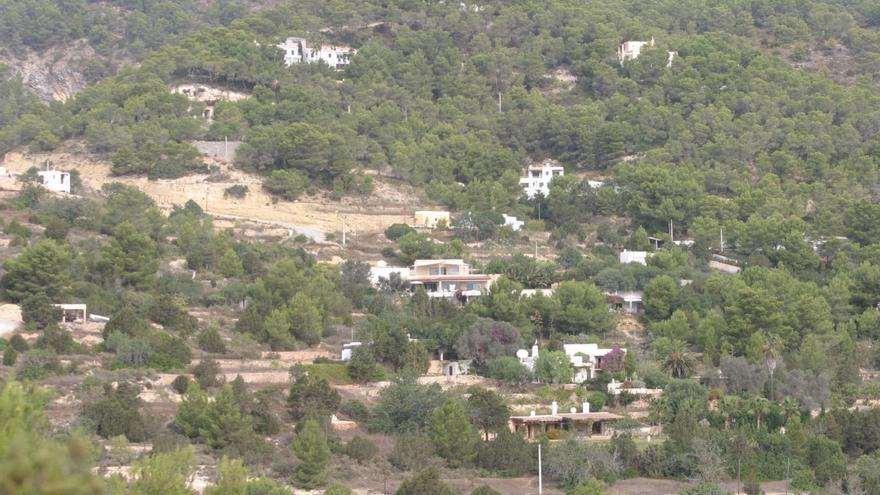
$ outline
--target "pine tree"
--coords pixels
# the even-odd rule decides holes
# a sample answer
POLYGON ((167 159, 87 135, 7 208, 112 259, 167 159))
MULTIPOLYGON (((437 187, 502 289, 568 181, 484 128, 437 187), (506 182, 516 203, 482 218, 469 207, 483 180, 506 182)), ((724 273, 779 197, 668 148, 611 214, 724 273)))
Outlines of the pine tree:
POLYGON ((468 463, 473 459, 478 439, 477 434, 470 423, 463 407, 460 402, 453 400, 448 400, 445 404, 433 411, 430 427, 430 437, 438 454, 445 459, 450 467, 458 467, 468 463))
POLYGON ((208 397, 196 381, 190 382, 179 406, 175 419, 175 425, 183 434, 190 438, 195 438, 199 436, 201 432, 207 428, 207 418, 206 414, 208 407, 208 397))
POLYGON ((305 421, 302 429, 293 442, 293 450, 298 462, 294 476, 294 483, 298 486, 309 489, 323 486, 326 481, 328 468, 331 457, 331 453, 327 443, 326 436, 316 419, 310 418, 305 421))
POLYGON ((229 248, 223 254, 218 263, 218 269, 223 276, 227 278, 231 278, 238 277, 244 274, 244 269, 241 260, 235 251, 231 248, 229 248))
POLYGON ((215 449, 221 449, 230 445, 240 445, 247 441, 249 437, 253 435, 252 418, 242 413, 241 409, 236 401, 231 385, 227 384, 223 388, 215 400, 209 407, 206 415, 207 427, 203 434, 208 444, 215 449))

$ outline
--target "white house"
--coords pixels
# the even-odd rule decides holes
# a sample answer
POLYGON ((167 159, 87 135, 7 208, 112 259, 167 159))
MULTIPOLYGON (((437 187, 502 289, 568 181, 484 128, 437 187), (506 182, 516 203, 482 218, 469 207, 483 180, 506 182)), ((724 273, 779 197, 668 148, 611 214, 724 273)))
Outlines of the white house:
MULTIPOLYGON (((575 370, 574 383, 581 383, 594 377, 596 373, 602 371, 602 358, 614 349, 601 348, 596 344, 563 344, 563 351, 568 355, 575 370)), ((620 349, 625 355, 626 349, 620 349)))
POLYGON ((531 353, 525 349, 521 349, 516 352, 516 356, 519 360, 521 364, 529 370, 533 372, 535 368, 535 363, 539 355, 539 349, 536 340, 531 349, 531 353))
POLYGON ((653 36, 650 41, 627 41, 619 45, 617 52, 618 59, 622 65, 625 60, 633 60, 638 58, 643 47, 647 45, 651 47, 655 45, 653 36))
POLYGON ((70 193, 70 173, 57 170, 47 170, 45 171, 38 171, 38 174, 41 185, 51 191, 61 193, 70 193))
POLYGON ((88 319, 87 304, 53 304, 53 306, 61 310, 61 322, 67 322, 84 323, 88 319))
POLYGON ((643 291, 618 291, 616 292, 606 294, 607 300, 612 309, 617 310, 621 310, 630 314, 636 314, 641 313, 643 301, 643 291))
MULTIPOLYGON (((656 45, 653 36, 650 41, 627 41, 618 46, 617 56, 621 65, 628 60, 634 60, 639 57, 642 49, 645 45, 652 47, 656 45)), ((668 51, 668 55, 666 67, 671 67, 673 61, 678 52, 668 51)))
POLYGON ((552 297, 554 290, 551 288, 541 288, 537 289, 523 289, 520 294, 520 297, 532 297, 539 294, 545 297, 552 297))
POLYGON ((429 297, 456 298, 465 303, 469 298, 478 297, 487 292, 498 275, 473 273, 469 264, 460 259, 447 259, 443 260, 416 260, 410 270, 408 279, 413 290, 421 286, 429 297))
POLYGON ((395 273, 399 275, 402 281, 406 281, 409 279, 410 271, 410 267, 389 266, 384 260, 380 260, 375 266, 371 266, 370 275, 371 284, 375 287, 379 286, 382 279, 390 280, 391 274, 395 273))
POLYGON ((502 215, 504 222, 504 226, 510 226, 513 231, 517 231, 521 230, 525 223, 525 222, 517 219, 517 217, 504 214, 502 215))
POLYGON ((626 392, 631 395, 640 396, 645 396, 653 398, 662 396, 663 389, 645 388, 644 383, 632 382, 619 382, 612 378, 611 382, 608 383, 607 388, 608 394, 616 396, 621 394, 622 392, 626 392), (638 384, 639 386, 634 386, 638 384))
POLYGON ((309 46, 306 39, 297 37, 291 37, 276 45, 276 46, 285 52, 284 61, 287 66, 302 63, 317 63, 322 61, 332 68, 339 69, 349 64, 352 56, 356 54, 357 50, 348 46, 324 44, 317 48, 309 46))
POLYGON ((646 259, 652 254, 645 251, 629 251, 625 249, 619 254, 619 261, 621 264, 634 263, 638 263, 646 266, 646 259))
POLYGON ((564 169, 556 160, 547 159, 539 164, 535 164, 528 166, 520 180, 520 184, 528 198, 532 198, 539 193, 545 196, 549 195, 549 189, 551 180, 555 177, 564 176, 564 169))
POLYGON ((468 374, 471 368, 473 360, 461 360, 457 361, 443 362, 442 373, 445 376, 454 376, 468 374))
POLYGON ((356 341, 344 344, 343 344, 341 352, 341 359, 344 361, 348 361, 352 358, 353 352, 358 347, 362 346, 362 343, 356 341))
MULTIPOLYGON (((563 350, 570 360, 575 370, 574 383, 581 383, 594 377, 595 374, 602 371, 602 359, 614 349, 601 348, 596 344, 563 344, 563 350)), ((536 341, 531 348, 531 353, 525 349, 521 349, 516 352, 516 356, 519 360, 521 364, 531 371, 535 371, 535 364, 539 355, 539 349, 536 341)), ((624 354, 626 349, 620 349, 624 354)))

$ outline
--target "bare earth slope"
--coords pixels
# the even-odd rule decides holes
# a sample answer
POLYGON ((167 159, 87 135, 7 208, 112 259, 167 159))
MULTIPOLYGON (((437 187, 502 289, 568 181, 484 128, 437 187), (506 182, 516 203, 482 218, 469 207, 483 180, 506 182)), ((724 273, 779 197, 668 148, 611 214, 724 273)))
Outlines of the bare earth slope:
POLYGON ((206 160, 219 169, 216 173, 190 175, 179 179, 150 181, 143 177, 111 176, 109 161, 72 149, 65 151, 46 153, 8 153, 4 164, 10 171, 21 173, 33 166, 43 167, 47 160, 53 167, 63 170, 78 169, 86 186, 98 190, 104 183, 119 182, 135 186, 150 196, 164 209, 193 200, 209 213, 219 218, 232 219, 245 219, 295 229, 312 237, 342 230, 343 217, 348 232, 367 233, 380 232, 393 223, 411 223, 413 212, 418 209, 431 209, 420 191, 403 183, 375 177, 376 190, 368 197, 350 197, 334 200, 323 194, 308 196, 294 202, 278 201, 262 190, 260 176, 240 171, 221 161, 206 160), (250 190, 245 198, 224 198, 224 190, 236 184, 246 185, 250 190))

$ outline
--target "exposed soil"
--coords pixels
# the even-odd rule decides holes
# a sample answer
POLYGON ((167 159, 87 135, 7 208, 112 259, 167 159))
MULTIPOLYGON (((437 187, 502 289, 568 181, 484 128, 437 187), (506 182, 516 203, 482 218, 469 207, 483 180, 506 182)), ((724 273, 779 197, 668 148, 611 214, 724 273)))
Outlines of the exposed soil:
POLYGON ((144 177, 112 176, 110 163, 102 157, 86 153, 81 147, 71 143, 67 150, 49 153, 7 153, 4 165, 12 172, 22 173, 32 166, 40 166, 47 162, 65 170, 78 169, 85 186, 98 190, 105 183, 118 182, 135 186, 150 196, 165 210, 193 199, 209 213, 229 221, 246 220, 267 226, 303 233, 321 242, 324 234, 341 232, 344 224, 348 234, 352 236, 380 232, 393 223, 412 223, 414 210, 437 208, 426 201, 421 191, 402 182, 378 176, 374 177, 375 191, 368 197, 345 197, 339 200, 332 199, 323 193, 292 202, 278 201, 261 189, 261 176, 242 171, 221 160, 206 159, 215 169, 215 173, 190 175, 183 178, 151 181, 144 177), (224 198, 224 190, 236 184, 246 185, 250 190, 245 198, 224 198))

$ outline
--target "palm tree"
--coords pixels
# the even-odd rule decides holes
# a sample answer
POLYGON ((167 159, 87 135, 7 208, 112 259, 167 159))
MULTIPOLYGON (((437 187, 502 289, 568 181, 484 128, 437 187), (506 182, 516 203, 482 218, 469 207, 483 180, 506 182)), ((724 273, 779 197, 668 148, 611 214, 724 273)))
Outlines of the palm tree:
POLYGON ((664 396, 661 396, 652 400, 649 405, 649 418, 658 424, 658 433, 662 435, 663 422, 671 416, 670 404, 668 398, 664 396))
POLYGON ((729 421, 740 408, 740 398, 733 395, 724 395, 719 402, 718 408, 721 415, 724 420, 725 430, 729 428, 729 421))
POLYGON ((770 412, 771 406, 770 401, 763 397, 756 397, 750 405, 755 414, 756 420, 757 429, 760 430, 761 428, 761 418, 765 416, 770 412))
POLYGON ((800 410, 799 405, 795 400, 790 397, 786 397, 782 402, 781 405, 786 426, 790 418, 799 414, 800 410))
POLYGON ((675 378, 685 378, 692 375, 696 366, 696 362, 693 356, 688 349, 687 343, 681 340, 675 339, 671 339, 666 342, 658 352, 661 356, 662 369, 670 374, 675 378))

